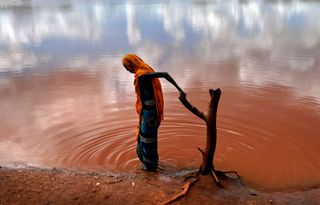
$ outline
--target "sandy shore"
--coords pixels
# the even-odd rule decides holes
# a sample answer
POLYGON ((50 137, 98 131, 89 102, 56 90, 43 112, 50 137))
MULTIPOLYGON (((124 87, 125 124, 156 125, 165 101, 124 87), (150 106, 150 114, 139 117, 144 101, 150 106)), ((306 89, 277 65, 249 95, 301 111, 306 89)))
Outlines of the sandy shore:
MULTIPOLYGON (((65 169, 43 169, 30 167, 26 168, 14 168, 0 167, 0 204, 107 204, 160 204, 173 197, 176 193, 180 192, 180 188, 184 183, 182 177, 174 177, 159 173, 141 172, 133 174, 96 171, 85 171, 65 169)), ((224 189, 217 187, 210 176, 201 176, 199 180, 192 187, 187 196, 173 203, 174 204, 271 204, 320 204, 320 188, 311 188, 306 190, 274 192, 263 192, 252 189, 244 185, 237 179, 229 177, 222 180, 225 187, 224 189)))

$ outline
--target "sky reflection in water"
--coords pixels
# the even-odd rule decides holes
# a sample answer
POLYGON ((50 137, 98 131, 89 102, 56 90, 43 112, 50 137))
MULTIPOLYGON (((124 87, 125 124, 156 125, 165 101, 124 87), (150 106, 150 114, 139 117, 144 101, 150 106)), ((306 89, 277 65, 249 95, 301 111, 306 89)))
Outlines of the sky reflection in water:
MULTIPOLYGON (((238 77, 237 81, 257 85, 261 85, 272 82, 297 89, 296 82, 311 96, 320 99, 319 78, 319 56, 320 22, 315 19, 320 19, 320 2, 288 1, 93 1, 7 1, 0 4, 0 73, 27 71, 33 69, 49 70, 47 69, 85 67, 89 69, 101 67, 107 67, 117 71, 121 57, 128 52, 138 53, 149 63, 159 69, 173 72, 186 73, 189 64, 200 65, 197 69, 201 70, 201 65, 214 64, 237 60, 238 77)), ((189 79, 183 78, 183 82, 189 79)))

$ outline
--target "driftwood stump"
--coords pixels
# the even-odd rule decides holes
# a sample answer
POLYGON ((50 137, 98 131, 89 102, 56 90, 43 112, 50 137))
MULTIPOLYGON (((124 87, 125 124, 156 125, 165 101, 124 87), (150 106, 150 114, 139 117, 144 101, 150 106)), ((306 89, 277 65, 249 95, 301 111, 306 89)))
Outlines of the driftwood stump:
POLYGON ((203 112, 198 109, 194 106, 186 99, 186 93, 181 93, 179 98, 182 104, 192 113, 206 122, 207 132, 206 141, 206 145, 204 150, 198 147, 198 149, 202 154, 202 162, 199 169, 198 173, 194 176, 189 177, 187 178, 196 177, 196 179, 192 179, 186 183, 183 187, 183 191, 173 197, 169 200, 162 204, 169 204, 173 202, 186 195, 188 191, 192 184, 196 182, 199 174, 203 175, 207 175, 211 174, 214 180, 219 187, 223 187, 219 180, 217 176, 225 176, 226 173, 232 173, 236 175, 239 179, 241 177, 234 171, 219 171, 214 169, 213 160, 216 148, 217 136, 217 128, 216 123, 218 106, 221 94, 220 88, 215 90, 211 89, 209 91, 210 97, 210 101, 207 112, 203 112))
POLYGON ((213 159, 216 148, 217 136, 216 120, 217 118, 217 110, 221 94, 221 90, 219 88, 215 90, 211 89, 209 91, 210 97, 210 101, 207 112, 205 113, 199 110, 195 107, 187 100, 185 95, 180 95, 179 99, 186 108, 194 114, 205 121, 206 123, 207 130, 206 145, 204 151, 200 148, 197 149, 202 153, 202 163, 200 167, 199 171, 202 175, 206 175, 211 174, 214 170, 213 159))

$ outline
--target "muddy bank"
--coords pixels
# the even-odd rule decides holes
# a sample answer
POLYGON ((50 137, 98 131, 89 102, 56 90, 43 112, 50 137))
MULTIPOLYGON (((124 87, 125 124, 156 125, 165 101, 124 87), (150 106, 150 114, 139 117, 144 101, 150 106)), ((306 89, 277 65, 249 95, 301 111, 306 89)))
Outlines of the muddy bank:
MULTIPOLYGON (((97 171, 84 171, 52 168, 54 169, 48 169, 30 168, 14 169, 5 167, 1 167, 0 172, 0 204, 160 204, 167 200, 180 191, 179 189, 183 184, 183 177, 176 177, 158 173, 153 173, 141 172, 134 174, 105 172, 97 171)), ((320 204, 320 188, 315 188, 306 190, 277 192, 263 192, 254 190, 242 184, 239 180, 231 178, 224 179, 223 182, 226 188, 222 189, 217 187, 210 176, 204 176, 191 189, 186 198, 183 198, 173 204, 320 204)))

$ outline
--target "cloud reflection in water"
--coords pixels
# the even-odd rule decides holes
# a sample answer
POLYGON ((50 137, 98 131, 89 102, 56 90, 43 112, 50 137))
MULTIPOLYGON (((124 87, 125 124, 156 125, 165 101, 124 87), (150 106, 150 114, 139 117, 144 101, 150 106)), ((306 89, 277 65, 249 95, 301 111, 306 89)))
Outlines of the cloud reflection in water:
POLYGON ((119 60, 122 55, 127 52, 135 52, 143 56, 146 61, 155 66, 171 72, 185 73, 189 64, 195 64, 206 65, 236 61, 239 75, 237 81, 262 85, 269 82, 275 82, 290 87, 295 87, 293 82, 309 80, 310 84, 305 89, 313 91, 309 94, 320 99, 319 84, 316 79, 319 75, 319 55, 320 23, 314 19, 320 19, 320 6, 319 2, 292 1, 288 2, 284 1, 208 1, 200 3, 196 1, 189 2, 181 1, 103 1, 69 1, 49 2, 45 1, 29 1, 21 3, 2 3, 0 15, 0 72, 15 72, 32 68, 40 69, 71 68, 83 67, 88 68, 108 67, 104 60, 105 56, 110 56, 109 60, 119 60))

